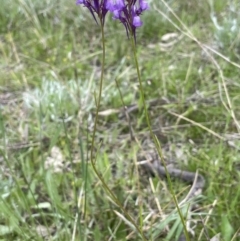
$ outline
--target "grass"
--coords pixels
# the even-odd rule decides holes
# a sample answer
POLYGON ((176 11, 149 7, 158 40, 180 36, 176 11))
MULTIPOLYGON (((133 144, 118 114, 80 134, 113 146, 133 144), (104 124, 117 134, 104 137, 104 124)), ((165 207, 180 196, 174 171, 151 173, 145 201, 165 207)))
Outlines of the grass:
MULTIPOLYGON (((87 10, 76 6, 74 1, 37 1, 19 0, 11 4, 4 0, 0 10, 0 79, 1 83, 0 100, 1 169, 0 174, 0 240, 142 240, 116 203, 106 191, 106 187, 96 176, 89 162, 92 132, 95 113, 95 94, 99 87, 101 53, 100 30, 87 10)), ((219 233, 222 241, 240 240, 239 225, 240 214, 239 163, 239 130, 238 125, 240 100, 239 89, 239 31, 237 27, 240 20, 238 1, 228 2, 221 0, 212 3, 184 0, 172 2, 150 1, 151 9, 143 15, 144 26, 137 31, 138 54, 140 69, 147 101, 157 98, 159 102, 148 107, 152 126, 160 141, 166 161, 191 171, 198 171, 205 176, 207 183, 198 203, 198 212, 191 214, 198 223, 193 240, 210 240, 219 233), (169 33, 176 33, 179 37, 162 42, 162 37, 169 33)), ((105 182, 144 234, 148 240, 176 240, 183 229, 166 181, 143 173, 136 163, 140 150, 137 144, 131 141, 129 123, 123 113, 115 112, 123 107, 119 92, 123 94, 124 105, 138 104, 139 98, 138 83, 129 42, 121 25, 108 16, 106 22, 106 62, 101 111, 96 134, 96 165, 105 182), (118 82, 119 90, 116 85, 115 78, 118 82)), ((144 146, 143 142, 149 139, 144 114, 141 110, 130 113, 130 123, 138 140, 144 146)), ((177 180, 171 180, 179 203, 190 189, 188 185, 177 180)), ((181 208, 186 213, 188 204, 181 208)))

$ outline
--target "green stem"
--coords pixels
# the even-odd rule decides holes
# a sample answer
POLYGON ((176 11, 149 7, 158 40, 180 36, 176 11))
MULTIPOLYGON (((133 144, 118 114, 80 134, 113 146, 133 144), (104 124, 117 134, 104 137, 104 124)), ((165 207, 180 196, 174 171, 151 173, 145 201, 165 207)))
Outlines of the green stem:
POLYGON ((102 40, 102 52, 103 50, 102 60, 101 73, 100 82, 99 93, 97 101, 97 106, 95 119, 94 123, 94 127, 92 140, 91 145, 91 155, 90 153, 91 164, 95 173, 99 179, 114 201, 120 208, 123 212, 125 216, 134 226, 138 232, 141 236, 144 241, 148 241, 147 240, 144 236, 143 232, 142 232, 128 213, 113 193, 105 182, 102 176, 98 171, 96 167, 93 154, 94 150, 95 138, 97 127, 97 121, 98 121, 100 105, 102 92, 103 80, 104 75, 105 57, 105 45, 104 28, 104 24, 103 19, 102 21, 100 17, 101 28, 102 40))
POLYGON ((104 39, 105 41, 104 28, 104 24, 102 19, 100 17, 101 26, 102 44, 102 54, 101 71, 100 81, 99 92, 97 102, 96 114, 94 122, 94 127, 92 139, 91 146, 91 150, 90 157, 92 165, 96 165, 94 163, 93 151, 94 152, 95 139, 96 133, 97 125, 99 114, 101 99, 102 94, 103 80, 104 76, 105 58, 105 44, 104 39))
POLYGON ((178 212, 182 223, 184 228, 184 232, 185 236, 188 241, 190 240, 189 237, 184 220, 183 214, 182 213, 178 205, 177 199, 173 189, 171 179, 166 167, 166 164, 163 157, 160 144, 157 138, 153 132, 150 121, 146 103, 144 93, 141 76, 139 68, 138 60, 137 55, 135 39, 134 40, 133 32, 131 35, 132 48, 133 50, 134 59, 137 71, 138 79, 139 83, 139 87, 141 99, 144 110, 145 115, 147 123, 151 138, 153 139, 155 145, 159 156, 162 162, 165 169, 166 174, 167 178, 170 188, 171 193, 178 212))

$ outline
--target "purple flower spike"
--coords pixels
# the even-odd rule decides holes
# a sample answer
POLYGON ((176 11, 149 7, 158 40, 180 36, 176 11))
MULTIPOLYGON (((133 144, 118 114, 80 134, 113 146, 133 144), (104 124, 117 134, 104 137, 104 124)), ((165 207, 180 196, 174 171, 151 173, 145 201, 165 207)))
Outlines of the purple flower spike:
POLYGON ((76 3, 77 5, 82 4, 89 9, 89 10, 97 24, 97 21, 95 15, 96 14, 97 14, 99 18, 103 20, 103 24, 104 24, 106 13, 107 15, 108 9, 106 7, 108 0, 76 0, 76 3))
POLYGON ((136 43, 136 28, 140 27, 142 26, 142 22, 139 16, 143 13, 142 12, 148 9, 148 3, 144 0, 107 0, 106 9, 113 13, 113 19, 118 19, 124 26, 126 30, 127 36, 129 36, 130 31, 133 35, 136 43))

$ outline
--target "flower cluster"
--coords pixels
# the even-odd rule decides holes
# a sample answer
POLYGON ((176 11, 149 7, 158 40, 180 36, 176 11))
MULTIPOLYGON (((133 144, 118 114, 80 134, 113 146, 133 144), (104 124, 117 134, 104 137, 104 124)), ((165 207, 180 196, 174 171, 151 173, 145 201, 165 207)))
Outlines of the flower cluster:
POLYGON ((146 1, 144 0, 108 0, 106 6, 106 7, 109 11, 113 13, 113 18, 116 19, 120 20, 120 21, 124 26, 126 30, 127 34, 128 37, 130 31, 133 35, 136 40, 136 28, 142 26, 142 22, 139 16, 143 13, 142 12, 148 9, 148 5, 146 1))
POLYGON ((76 4, 82 4, 86 7, 88 8, 92 15, 95 21, 97 22, 95 15, 95 12, 98 16, 100 20, 101 19, 103 21, 103 25, 104 23, 105 17, 108 11, 106 7, 108 0, 76 0, 76 4))
POLYGON ((120 20, 120 21, 124 26, 126 30, 127 34, 128 37, 129 35, 129 31, 134 37, 136 41, 136 28, 142 26, 142 22, 139 16, 143 13, 142 12, 148 9, 148 5, 146 1, 144 0, 77 0, 76 3, 78 4, 82 4, 88 8, 97 23, 97 21, 94 14, 95 12, 101 20, 102 19, 104 24, 104 20, 107 13, 109 11, 114 14, 113 15, 113 19, 115 19, 120 20))

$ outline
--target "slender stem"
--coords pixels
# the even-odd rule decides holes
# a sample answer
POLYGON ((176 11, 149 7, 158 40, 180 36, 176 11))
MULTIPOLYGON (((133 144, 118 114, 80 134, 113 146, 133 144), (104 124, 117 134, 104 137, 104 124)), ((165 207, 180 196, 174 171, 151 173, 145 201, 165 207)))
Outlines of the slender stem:
POLYGON ((136 66, 139 84, 139 87, 141 99, 144 110, 147 123, 151 138, 153 139, 155 145, 159 156, 162 162, 165 169, 166 174, 168 182, 170 186, 170 190, 173 197, 174 202, 178 211, 180 218, 184 228, 184 233, 187 240, 190 240, 189 237, 184 220, 183 215, 180 209, 177 201, 176 196, 173 189, 171 179, 166 167, 162 153, 160 144, 157 138, 153 132, 149 117, 149 116, 145 99, 141 76, 139 68, 138 60, 136 50, 136 44, 135 39, 133 33, 131 33, 131 39, 133 52, 135 64, 136 66))
POLYGON ((114 201, 120 208, 129 221, 133 224, 136 229, 141 236, 144 241, 147 241, 143 233, 136 224, 132 218, 124 208, 117 198, 115 196, 108 186, 105 182, 102 176, 98 171, 96 167, 93 154, 94 150, 95 138, 97 127, 97 123, 99 115, 100 104, 101 100, 102 90, 104 74, 105 58, 105 46, 104 27, 104 23, 102 19, 100 18, 101 27, 102 41, 102 52, 103 50, 102 60, 101 73, 100 82, 99 93, 97 101, 97 106, 95 119, 94 123, 94 127, 92 140, 91 145, 91 152, 90 156, 91 164, 95 173, 99 179, 102 183, 104 187, 108 192, 111 196, 114 201))
POLYGON ((104 31, 104 24, 102 19, 100 17, 101 26, 102 44, 102 54, 101 71, 100 81, 99 92, 97 102, 96 114, 94 122, 94 127, 92 139, 91 146, 91 150, 90 157, 92 165, 94 165, 94 159, 93 155, 95 142, 95 138, 99 113, 100 106, 102 93, 103 81, 104 75, 105 57, 105 47, 104 38, 105 40, 104 31))

